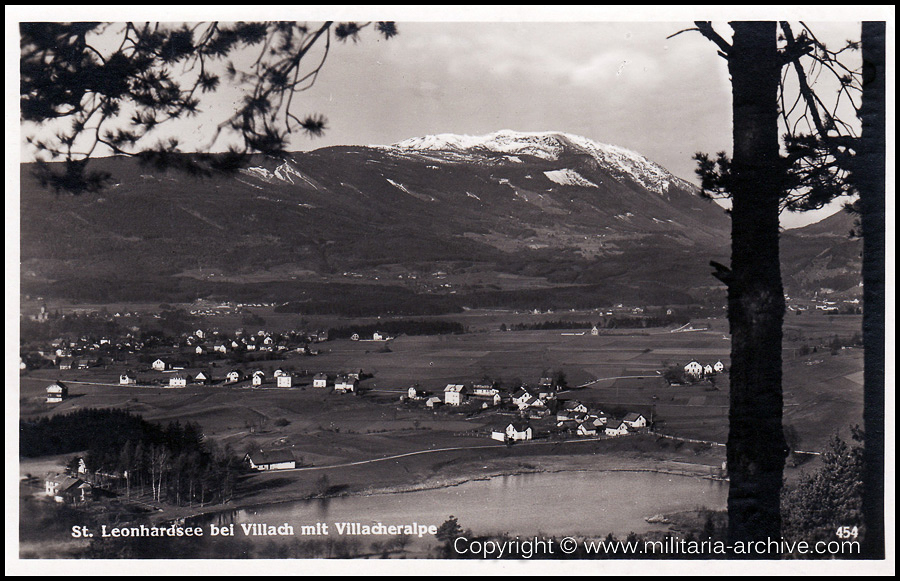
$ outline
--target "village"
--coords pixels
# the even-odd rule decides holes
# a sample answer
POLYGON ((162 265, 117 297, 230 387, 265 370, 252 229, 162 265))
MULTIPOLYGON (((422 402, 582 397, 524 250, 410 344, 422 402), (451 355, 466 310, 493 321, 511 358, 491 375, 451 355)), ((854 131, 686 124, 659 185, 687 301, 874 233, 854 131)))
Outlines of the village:
MULTIPOLYGON (((687 442, 723 442, 728 393, 727 338, 720 318, 696 318, 679 326, 601 329, 594 311, 572 316, 568 329, 550 313, 501 316, 485 312, 465 320, 476 329, 432 321, 393 321, 389 333, 376 320, 341 326, 327 324, 307 330, 282 324, 278 331, 262 326, 267 320, 246 311, 234 315, 229 326, 222 317, 187 329, 164 326, 177 320, 173 310, 131 315, 133 325, 110 324, 127 317, 100 313, 53 315, 41 310, 42 320, 28 319, 20 353, 23 418, 47 418, 93 407, 133 411, 152 421, 195 418, 207 438, 238 444, 231 457, 248 473, 318 469, 422 451, 490 446, 525 451, 535 444, 622 441, 628 449, 629 436, 680 439, 687 442)), ((855 319, 837 318, 824 326, 826 314, 809 314, 791 321, 799 329, 791 334, 810 346, 811 354, 796 348, 793 355, 816 363, 816 345, 830 345, 833 330, 851 329, 855 319)), ((90 480, 71 470, 49 474, 43 486, 81 486, 90 480)), ((824 377, 838 360, 814 372, 824 377)), ((631 306, 627 317, 647 317, 631 306)), ((813 433, 806 424, 796 424, 801 434, 813 433)))
MULTIPOLYGON (((328 331, 273 333, 261 329, 253 334, 238 330, 232 335, 198 328, 174 340, 158 336, 142 340, 129 335, 118 339, 83 337, 73 340, 58 339, 31 355, 41 358, 44 366, 53 365, 62 372, 77 370, 95 374, 94 384, 103 384, 103 377, 113 379, 112 370, 128 366, 109 384, 130 388, 158 388, 171 389, 205 387, 225 389, 287 390, 308 389, 339 394, 400 393, 398 400, 406 408, 419 408, 448 416, 491 416, 490 427, 484 430, 483 436, 509 445, 530 440, 578 438, 612 438, 651 430, 656 418, 642 410, 627 410, 614 416, 593 404, 580 402, 575 396, 582 386, 569 386, 563 373, 541 377, 535 384, 502 385, 485 377, 478 381, 447 383, 442 391, 422 389, 417 382, 410 386, 371 387, 365 382, 374 376, 362 370, 318 370, 315 361, 295 358, 316 356, 329 337, 328 331), (296 361, 306 361, 302 369, 297 369, 296 361)), ((705 364, 692 360, 681 368, 656 371, 672 387, 709 381, 726 370, 722 361, 705 364)), ((252 471, 297 468, 290 450, 271 448, 246 453, 244 460, 252 471)), ((59 404, 74 395, 67 383, 59 379, 46 386, 46 404, 59 404)), ((370 337, 352 333, 349 341, 388 344, 394 337, 377 330, 370 337)), ((595 325, 589 335, 599 335, 595 325)))

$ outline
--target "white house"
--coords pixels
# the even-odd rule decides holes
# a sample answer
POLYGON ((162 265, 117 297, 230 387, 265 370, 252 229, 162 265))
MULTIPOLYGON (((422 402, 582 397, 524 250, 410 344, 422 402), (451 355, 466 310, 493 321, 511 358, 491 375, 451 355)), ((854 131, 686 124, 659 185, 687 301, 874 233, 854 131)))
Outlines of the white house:
POLYGON ((121 374, 119 379, 120 385, 130 385, 136 383, 136 378, 132 371, 126 371, 125 373, 121 374))
POLYGON ((287 372, 279 368, 280 369, 276 369, 273 373, 273 378, 278 378, 282 376, 287 375, 287 372))
POLYGON ((253 386, 261 386, 265 379, 265 373, 261 370, 257 370, 253 372, 251 380, 253 386))
POLYGON ((353 333, 350 338, 353 341, 359 341, 360 339, 360 337, 358 333, 353 333))
POLYGON ((709 376, 713 375, 714 371, 714 369, 712 365, 708 364, 704 367, 704 374, 705 376, 709 376))
POLYGON ((593 423, 587 422, 583 422, 578 425, 577 432, 578 436, 597 436, 597 427, 593 423))
POLYGON ((527 421, 520 420, 516 420, 506 425, 504 428, 496 428, 492 430, 491 438, 500 441, 504 441, 508 440, 517 441, 529 440, 533 439, 533 429, 527 421))
POLYGON ((596 325, 595 325, 591 327, 591 332, 590 332, 592 336, 597 336, 599 335, 599 331, 596 325))
POLYGON ((377 331, 373 333, 373 340, 376 341, 383 341, 384 339, 384 335, 383 335, 377 331))
POLYGON ((230 370, 226 375, 226 383, 235 383, 240 381, 242 376, 241 372, 238 370, 230 370))
POLYGON ((444 390, 444 403, 448 405, 453 405, 458 406, 465 402, 468 390, 466 386, 461 384, 448 384, 444 390))
POLYGON ((244 459, 249 465, 251 469, 259 471, 290 469, 296 468, 296 461, 291 450, 279 450, 267 451, 259 450, 246 455, 244 459))
POLYGON ((425 404, 427 408, 431 409, 442 404, 442 400, 436 396, 432 396, 427 399, 425 404))
POLYGON ((45 493, 57 502, 70 502, 74 503, 86 501, 91 490, 91 485, 81 479, 62 474, 50 474, 45 480, 45 493))
POLYGON ((642 414, 635 412, 629 412, 622 420, 628 427, 636 429, 646 427, 648 423, 646 419, 642 414))
POLYGON ((686 365, 685 364, 684 371, 685 375, 697 378, 701 377, 703 371, 703 367, 698 361, 692 361, 686 365))
POLYGON ((313 381, 313 388, 323 388, 327 387, 327 381, 328 379, 326 373, 319 373, 314 376, 313 381))
POLYGON ((169 378, 169 387, 186 387, 187 383, 187 376, 181 374, 177 374, 169 378))
POLYGON ((713 368, 716 373, 722 373, 724 370, 724 364, 719 360, 714 364, 713 368))
POLYGON ((59 381, 57 381, 46 387, 47 399, 47 403, 57 403, 62 401, 68 397, 68 387, 59 381))
POLYGON ((493 397, 494 395, 499 394, 499 389, 490 383, 473 384, 472 393, 473 396, 489 397, 493 397))
POLYGON ((200 371, 194 378, 194 382, 200 384, 209 384, 211 381, 211 374, 204 371, 200 371))
POLYGON ((358 385, 358 380, 347 376, 339 376, 335 381, 335 391, 342 393, 351 393, 356 392, 358 385))
POLYGON ((612 421, 607 423, 604 431, 605 435, 610 436, 618 436, 628 434, 628 426, 624 422, 618 421, 612 421))
POLYGON ((580 402, 575 400, 570 400, 572 401, 567 401, 562 404, 561 409, 577 413, 588 413, 588 408, 584 404, 580 402))
POLYGON ((284 374, 277 376, 276 381, 277 387, 281 387, 288 388, 292 387, 292 376, 288 374, 284 374))
POLYGON ((161 359, 158 358, 158 359, 154 361, 151 365, 152 369, 158 371, 165 371, 167 367, 166 363, 161 359))
POLYGON ((523 388, 513 394, 512 399, 513 404, 517 406, 521 410, 532 408, 537 408, 544 407, 544 403, 538 398, 523 388))

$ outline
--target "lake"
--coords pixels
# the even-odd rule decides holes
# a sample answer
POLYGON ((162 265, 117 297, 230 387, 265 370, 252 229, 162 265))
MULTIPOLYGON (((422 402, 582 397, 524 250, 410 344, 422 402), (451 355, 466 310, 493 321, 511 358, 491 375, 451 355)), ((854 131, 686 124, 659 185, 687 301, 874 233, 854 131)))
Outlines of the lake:
MULTIPOLYGON (((666 529, 666 525, 646 523, 645 517, 700 508, 724 509, 727 501, 728 483, 694 477, 647 472, 613 471, 584 471, 511 475, 469 482, 446 488, 389 494, 308 500, 221 513, 199 522, 223 524, 234 523, 240 537, 242 523, 292 524, 299 535, 300 526, 329 526, 329 536, 337 534, 336 523, 400 525, 413 524, 439 526, 453 514, 463 529, 471 529, 475 534, 508 533, 514 536, 535 535, 558 536, 604 536, 611 532, 620 538, 632 531, 637 533, 666 529)), ((249 537, 270 541, 273 537, 249 537)))

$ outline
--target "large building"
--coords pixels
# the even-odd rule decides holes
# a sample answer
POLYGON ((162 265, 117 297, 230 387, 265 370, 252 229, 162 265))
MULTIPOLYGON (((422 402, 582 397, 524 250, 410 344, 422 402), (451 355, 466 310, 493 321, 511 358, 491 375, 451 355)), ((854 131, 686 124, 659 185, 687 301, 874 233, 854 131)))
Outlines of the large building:
POLYGON ((468 391, 465 385, 459 384, 448 384, 444 390, 444 403, 447 405, 451 405, 458 406, 465 402, 466 396, 468 391))

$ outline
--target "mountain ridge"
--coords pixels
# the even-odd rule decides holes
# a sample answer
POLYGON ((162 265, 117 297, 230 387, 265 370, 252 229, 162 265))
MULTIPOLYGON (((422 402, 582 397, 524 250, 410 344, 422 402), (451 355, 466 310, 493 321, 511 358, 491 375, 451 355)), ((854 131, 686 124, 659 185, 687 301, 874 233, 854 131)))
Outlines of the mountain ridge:
POLYGON ((541 301, 583 292, 584 303, 654 302, 701 302, 724 291, 709 274, 708 260, 728 261, 729 220, 720 206, 698 197, 698 188, 637 153, 560 132, 515 132, 504 130, 480 137, 431 136, 387 146, 333 146, 278 159, 258 156, 237 173, 201 178, 143 167, 131 158, 103 158, 92 163, 114 176, 112 187, 97 196, 51 196, 40 188, 26 163, 22 167, 22 288, 49 295, 84 294, 83 287, 98 293, 161 296, 175 288, 201 295, 260 292, 279 301, 299 300, 301 285, 324 286, 346 282, 410 294, 406 302, 436 295, 462 306, 468 296, 502 304, 511 294, 543 293, 541 301))

